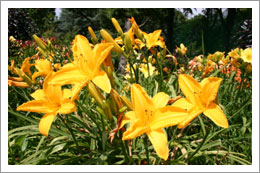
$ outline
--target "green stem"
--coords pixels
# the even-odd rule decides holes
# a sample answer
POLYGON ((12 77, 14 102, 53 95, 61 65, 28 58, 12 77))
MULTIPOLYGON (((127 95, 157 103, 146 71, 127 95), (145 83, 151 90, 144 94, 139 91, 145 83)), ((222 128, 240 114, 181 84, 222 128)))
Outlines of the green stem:
POLYGON ((147 135, 146 137, 145 135, 144 142, 145 148, 147 161, 147 165, 150 165, 149 152, 147 143, 148 139, 147 135))
POLYGON ((65 116, 67 121, 66 121, 60 116, 63 121, 63 122, 68 129, 71 134, 74 141, 77 147, 79 147, 79 146, 76 139, 74 134, 71 128, 70 120, 69 120, 68 116, 65 116))
POLYGON ((204 137, 206 135, 206 131, 204 123, 200 115, 198 116, 202 129, 204 137))

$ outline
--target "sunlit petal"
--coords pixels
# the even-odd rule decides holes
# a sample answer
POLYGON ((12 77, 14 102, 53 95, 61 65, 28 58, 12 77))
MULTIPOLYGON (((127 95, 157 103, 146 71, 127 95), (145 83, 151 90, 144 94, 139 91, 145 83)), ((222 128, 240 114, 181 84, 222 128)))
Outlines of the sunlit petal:
POLYGON ((172 106, 177 107, 184 109, 188 110, 187 111, 191 109, 191 108, 195 106, 189 102, 186 98, 182 98, 178 100, 172 104, 172 106))
POLYGON ((133 125, 131 121, 131 125, 123 134, 123 138, 121 139, 126 140, 127 140, 135 138, 141 135, 147 131, 147 130, 142 123, 138 121, 139 122, 134 122, 133 125))
POLYGON ((135 119, 135 112, 134 111, 130 111, 126 113, 123 118, 120 125, 119 130, 121 128, 126 124, 130 122, 130 121, 135 119))
POLYGON ((101 71, 92 81, 101 89, 107 93, 110 93, 111 87, 110 81, 107 75, 104 71, 101 71))
POLYGON ((155 109, 156 109, 166 106, 166 103, 167 105, 169 99, 169 95, 166 94, 162 92, 160 92, 156 94, 152 99, 153 103, 154 103, 155 109))
POLYGON ((62 95, 64 99, 67 99, 71 97, 72 95, 72 90, 70 89, 65 89, 63 90, 62 91, 62 95))
POLYGON ((182 122, 178 124, 178 128, 183 128, 187 126, 190 122, 203 112, 202 110, 197 110, 195 109, 194 111, 190 112, 186 119, 185 118, 183 122, 182 120, 182 122))
POLYGON ((54 104, 52 108, 49 103, 45 101, 39 100, 32 100, 34 101, 30 101, 23 104, 18 107, 17 108, 18 111, 26 111, 30 112, 47 113, 51 113, 57 110, 57 108, 54 104))
POLYGON ((68 99, 67 99, 64 101, 63 102, 59 110, 57 110, 57 113, 66 114, 68 114, 75 111, 76 109, 76 104, 70 100, 68 99))
POLYGON ((156 130, 152 130, 154 131, 147 132, 147 134, 155 150, 159 157, 164 158, 162 159, 167 160, 169 154, 168 143, 167 137, 165 133, 164 133, 162 129, 158 129, 156 130))
POLYGON ((42 89, 39 89, 37 90, 33 93, 30 95, 36 100, 45 100, 46 99, 44 93, 42 89))
POLYGON ((41 119, 39 125, 39 130, 42 135, 47 136, 48 136, 48 133, 53 121, 54 121, 55 117, 56 117, 56 113, 55 112, 53 113, 49 113, 44 115, 41 119))
POLYGON ((189 115, 188 112, 183 109, 176 107, 171 106, 168 106, 164 107, 155 112, 154 118, 152 122, 151 121, 150 126, 152 130, 155 129, 167 127, 176 125, 180 123, 186 119, 189 115))
POLYGON ((213 77, 208 77, 210 78, 206 78, 200 83, 202 90, 201 94, 200 96, 202 100, 206 105, 206 106, 210 105, 211 102, 216 98, 219 87, 222 81, 222 79, 221 78, 213 77))
POLYGON ((225 115, 221 109, 217 104, 213 103, 211 103, 208 108, 208 109, 203 112, 206 116, 212 120, 216 125, 226 128, 228 128, 229 124, 228 126, 228 121, 225 115))
POLYGON ((188 100, 189 101, 193 104, 199 104, 197 103, 199 100, 199 95, 201 91, 201 87, 199 83, 192 77, 188 75, 184 74, 180 74, 179 77, 178 82, 179 80, 179 85, 182 91, 188 100))

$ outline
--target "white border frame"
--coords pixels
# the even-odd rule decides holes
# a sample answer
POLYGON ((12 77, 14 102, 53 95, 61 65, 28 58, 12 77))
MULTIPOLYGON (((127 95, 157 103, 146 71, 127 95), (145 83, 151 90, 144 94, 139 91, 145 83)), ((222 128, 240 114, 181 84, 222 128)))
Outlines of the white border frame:
POLYGON ((34 172, 39 171, 50 172, 87 172, 85 171, 94 172, 122 172, 126 171, 151 172, 187 172, 191 171, 198 172, 208 172, 212 171, 217 172, 259 172, 259 1, 72 1, 74 2, 66 1, 1 1, 1 84, 2 82, 1 91, 1 147, 1 162, 2 172, 34 172), (87 166, 76 165, 70 166, 60 166, 62 165, 54 166, 52 165, 48 166, 38 165, 40 166, 32 165, 8 165, 8 141, 7 143, 8 135, 8 104, 5 99, 8 97, 7 74, 8 43, 7 45, 8 37, 8 8, 79 8, 83 7, 90 8, 170 8, 168 7, 177 8, 252 8, 253 40, 253 98, 252 129, 253 133, 252 140, 252 154, 253 160, 252 165, 229 165, 219 166, 205 165, 201 166, 191 165, 187 166, 177 165, 149 166, 151 165, 131 166, 122 165, 118 166, 112 165, 106 166, 102 165, 94 166, 85 165, 87 166))

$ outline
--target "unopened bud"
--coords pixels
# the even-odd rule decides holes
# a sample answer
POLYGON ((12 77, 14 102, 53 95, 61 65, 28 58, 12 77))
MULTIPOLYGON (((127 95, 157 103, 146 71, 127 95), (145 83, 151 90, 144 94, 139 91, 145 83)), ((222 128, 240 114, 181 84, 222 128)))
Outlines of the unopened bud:
POLYGON ((131 102, 130 102, 126 96, 122 95, 120 96, 124 105, 128 107, 127 108, 131 111, 133 110, 133 106, 131 102))
POLYGON ((91 36, 91 41, 92 39, 93 44, 97 44, 98 43, 98 39, 97 39, 96 35, 91 27, 89 25, 88 30, 91 36))
POLYGON ((123 34, 123 32, 118 22, 115 18, 112 18, 112 22, 114 26, 121 37, 123 34))
POLYGON ((127 53, 128 52, 131 52, 133 49, 132 43, 130 38, 128 34, 126 32, 124 35, 124 44, 126 48, 127 53))
POLYGON ((105 100, 104 96, 102 95, 96 87, 93 82, 89 81, 88 84, 88 89, 91 95, 92 95, 99 105, 102 105, 103 104, 103 100, 105 100))
POLYGON ((112 113, 110 107, 110 105, 104 100, 103 99, 102 105, 102 109, 103 109, 105 114, 106 114, 110 121, 111 119, 112 121, 112 113))
POLYGON ((113 101, 116 103, 118 109, 120 109, 124 106, 123 105, 121 101, 120 95, 116 92, 117 91, 112 88, 110 93, 113 101))
POLYGON ((106 30, 102 29, 101 30, 100 32, 102 37, 106 42, 111 43, 113 43, 113 47, 114 46, 112 50, 116 52, 121 55, 124 55, 123 49, 118 45, 112 37, 106 30))
POLYGON ((34 34, 33 37, 37 44, 42 50, 46 51, 47 49, 47 44, 38 37, 38 36, 34 34))

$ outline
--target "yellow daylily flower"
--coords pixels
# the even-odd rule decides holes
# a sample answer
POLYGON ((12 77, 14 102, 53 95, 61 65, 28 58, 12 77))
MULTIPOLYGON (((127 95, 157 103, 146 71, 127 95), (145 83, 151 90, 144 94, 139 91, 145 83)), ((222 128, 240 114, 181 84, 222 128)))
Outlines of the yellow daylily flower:
POLYGON ((148 34, 144 32, 143 33, 144 37, 146 41, 146 45, 149 50, 151 47, 160 46, 162 49, 164 46, 164 42, 162 42, 161 38, 160 40, 160 35, 162 30, 157 30, 152 33, 148 34))
POLYGON ((130 23, 131 22, 134 33, 137 37, 138 38, 141 40, 143 40, 143 32, 142 31, 137 24, 134 18, 135 17, 130 17, 132 18, 129 18, 130 23))
POLYGON ((148 63, 149 68, 149 72, 148 70, 147 64, 141 64, 140 66, 140 70, 144 75, 144 76, 146 79, 149 75, 150 72, 150 76, 154 75, 155 73, 156 75, 156 68, 154 66, 153 67, 151 63, 148 63))
POLYGON ((212 120, 216 125, 226 128, 228 128, 228 123, 227 119, 225 115, 221 109, 216 103, 215 100, 217 99, 217 95, 218 89, 222 80, 221 78, 213 77, 206 78, 199 83, 192 77, 189 75, 185 74, 181 74, 178 79, 179 85, 186 98, 183 98, 176 101, 172 106, 179 107, 183 107, 181 108, 187 109, 190 114, 184 121, 178 124, 178 128, 182 128, 186 126, 195 118, 202 113, 212 120))
POLYGON ((232 50, 227 54, 232 58, 236 59, 240 58, 240 49, 238 48, 232 50))
POLYGON ((180 108, 169 106, 164 106, 168 103, 169 97, 168 95, 162 92, 158 93, 151 99, 139 84, 133 84, 131 88, 131 96, 133 108, 133 111, 127 112, 123 118, 120 127, 121 129, 125 124, 130 123, 129 128, 123 134, 123 140, 127 140, 135 138, 145 133, 147 134, 156 152, 159 156, 165 160, 167 160, 169 154, 168 143, 167 137, 162 128, 175 125, 181 122, 186 118, 187 118, 188 114, 185 110, 180 108))
POLYGON ((241 52, 241 57, 245 63, 246 62, 253 64, 252 63, 252 48, 248 48, 244 50, 241 52))
POLYGON ((49 82, 52 77, 53 73, 54 72, 50 72, 46 77, 43 85, 43 89, 39 89, 37 90, 33 93, 30 95, 35 99, 33 100, 25 103, 17 107, 17 111, 28 111, 32 112, 45 113, 45 114, 41 119, 39 125, 39 130, 42 135, 47 136, 52 123, 58 113, 64 114, 68 114, 76 110, 76 104, 70 99, 71 95, 71 90, 67 89, 62 90, 60 86, 49 85, 49 82))
POLYGON ((51 62, 49 60, 45 59, 38 59, 40 60, 35 60, 35 67, 38 71, 39 72, 34 72, 34 74, 32 76, 32 80, 35 81, 35 78, 38 78, 36 77, 41 76, 46 77, 49 73, 53 71, 52 69, 51 62))
POLYGON ((55 73, 50 81, 50 84, 59 85, 74 84, 73 90, 73 94, 72 99, 75 99, 82 88, 86 85, 88 81, 92 80, 96 85, 107 93, 110 93, 111 87, 109 79, 107 75, 104 71, 100 70, 100 66, 109 54, 113 47, 113 45, 109 43, 96 44, 92 50, 90 46, 89 42, 86 37, 78 34, 75 38, 74 43, 72 48, 74 59, 73 63, 69 63, 62 67, 59 71, 55 73))

